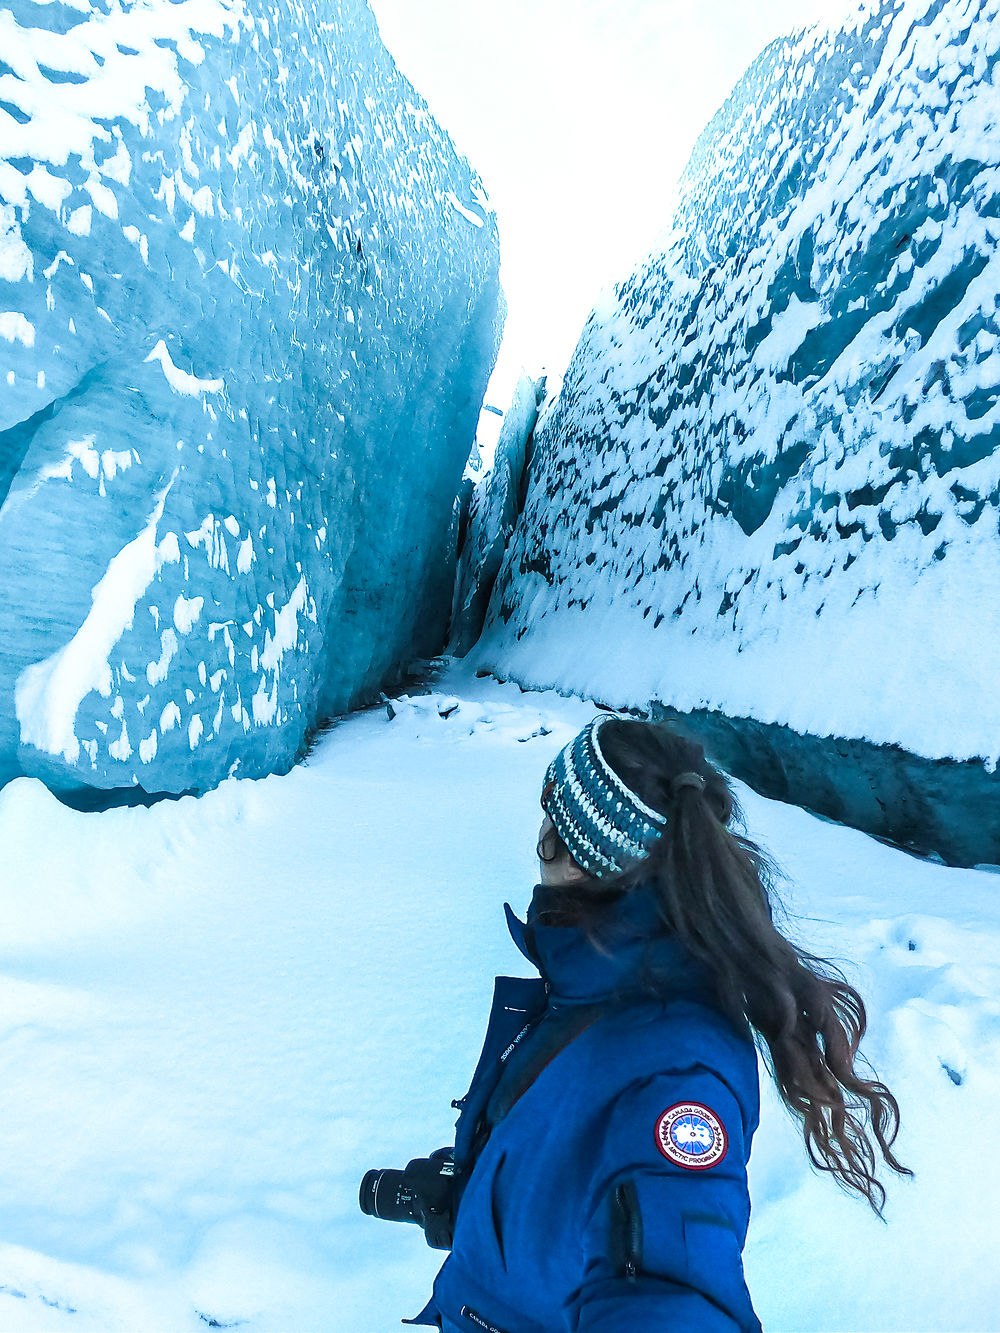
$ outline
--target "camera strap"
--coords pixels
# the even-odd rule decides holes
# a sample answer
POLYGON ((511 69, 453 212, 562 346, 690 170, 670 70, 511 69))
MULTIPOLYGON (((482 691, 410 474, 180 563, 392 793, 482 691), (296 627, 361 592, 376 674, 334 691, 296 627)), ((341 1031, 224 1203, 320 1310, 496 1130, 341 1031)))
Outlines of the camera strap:
POLYGON ((500 1078, 486 1106, 482 1138, 478 1146, 479 1152, 494 1128, 502 1121, 555 1057, 614 1005, 606 1000, 585 1004, 569 1005, 547 1013, 533 1028, 521 1035, 509 1050, 500 1078))

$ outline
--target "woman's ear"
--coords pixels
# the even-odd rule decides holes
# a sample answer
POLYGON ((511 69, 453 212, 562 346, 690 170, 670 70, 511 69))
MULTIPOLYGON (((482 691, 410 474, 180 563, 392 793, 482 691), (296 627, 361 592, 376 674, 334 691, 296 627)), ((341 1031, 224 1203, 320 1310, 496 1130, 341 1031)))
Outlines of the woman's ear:
POLYGON ((569 882, 578 882, 583 881, 589 878, 587 873, 571 855, 567 852, 562 863, 565 867, 565 873, 569 882))

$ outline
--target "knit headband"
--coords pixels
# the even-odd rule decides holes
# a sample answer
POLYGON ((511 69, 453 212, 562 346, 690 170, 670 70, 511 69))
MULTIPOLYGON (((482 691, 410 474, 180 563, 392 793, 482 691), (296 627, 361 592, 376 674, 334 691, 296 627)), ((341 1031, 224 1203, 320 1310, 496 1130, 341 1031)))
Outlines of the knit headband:
MULTIPOLYGON (((556 755, 546 771, 543 805, 558 833, 576 862, 590 874, 621 871, 628 862, 642 857, 649 845, 666 828, 667 818, 645 804, 623 782, 606 760, 600 747, 598 732, 611 715, 599 715, 556 755)), ((701 777, 692 773, 684 777, 701 777)))

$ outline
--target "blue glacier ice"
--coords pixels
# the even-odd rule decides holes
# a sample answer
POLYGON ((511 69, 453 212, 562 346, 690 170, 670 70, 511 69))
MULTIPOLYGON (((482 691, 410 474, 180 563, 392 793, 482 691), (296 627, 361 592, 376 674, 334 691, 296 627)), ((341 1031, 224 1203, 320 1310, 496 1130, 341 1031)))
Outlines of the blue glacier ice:
MULTIPOLYGON (((776 41, 757 59, 701 136, 681 181, 678 206, 662 245, 599 302, 583 330, 559 395, 536 429, 525 499, 491 602, 479 663, 520 681, 643 707, 654 701, 729 736, 727 756, 770 753, 784 728, 789 756, 803 737, 837 737, 902 755, 955 765, 954 810, 993 828, 989 846, 953 854, 1000 861, 1000 695, 995 686, 1000 619, 1000 11, 998 0, 871 0, 838 28, 816 28, 776 41)), ((810 778, 814 808, 840 811, 829 751, 824 773, 810 778)), ((806 786, 798 761, 770 757, 774 794, 806 786)), ((915 844, 931 816, 916 800, 906 818, 915 844)), ((900 807, 895 787, 870 803, 900 807)))
POLYGON ((533 381, 522 369, 501 427, 491 465, 475 482, 468 493, 459 546, 448 645, 450 652, 460 656, 469 651, 481 634, 491 593, 521 505, 520 487, 527 463, 527 450, 545 392, 545 377, 533 381))
POLYGON ((495 356, 502 316, 496 223, 477 177, 392 62, 364 0, 179 0, 16 0, 0 12, 0 778, 27 772, 66 792, 88 788, 205 789, 230 774, 257 775, 290 766, 316 721, 371 695, 401 664, 440 649, 449 615, 454 552, 452 507, 495 356))

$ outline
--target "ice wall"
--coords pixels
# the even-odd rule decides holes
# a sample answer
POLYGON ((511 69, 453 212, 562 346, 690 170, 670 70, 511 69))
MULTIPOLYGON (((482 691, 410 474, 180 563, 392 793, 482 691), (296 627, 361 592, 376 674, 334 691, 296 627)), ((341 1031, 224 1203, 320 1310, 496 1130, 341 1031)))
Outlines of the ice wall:
POLYGON ((140 786, 150 792, 205 788, 231 773, 258 775, 290 764, 313 721, 372 693, 397 664, 441 647, 451 594, 450 514, 497 346, 500 314, 496 225, 477 178, 389 58, 364 0, 16 1, 0 13, 0 777, 27 771, 59 788, 140 786))
POLYGON ((462 656, 473 646, 481 634, 491 592, 500 569, 523 497, 521 493, 529 443, 545 391, 545 376, 535 382, 522 370, 498 437, 492 465, 475 483, 466 496, 457 566, 448 646, 451 653, 462 656))
POLYGON ((1000 345, 1000 6, 996 0, 892 0, 865 5, 841 31, 815 30, 775 42, 757 59, 700 139, 686 171, 668 245, 641 265, 590 315, 557 400, 536 431, 527 498, 492 599, 480 662, 523 682, 568 688, 621 704, 663 703, 684 714, 743 720, 743 742, 758 727, 757 755, 775 740, 758 729, 782 726, 798 736, 841 737, 973 765, 987 782, 1000 752, 1000 698, 994 678, 1000 639, 1000 345))

